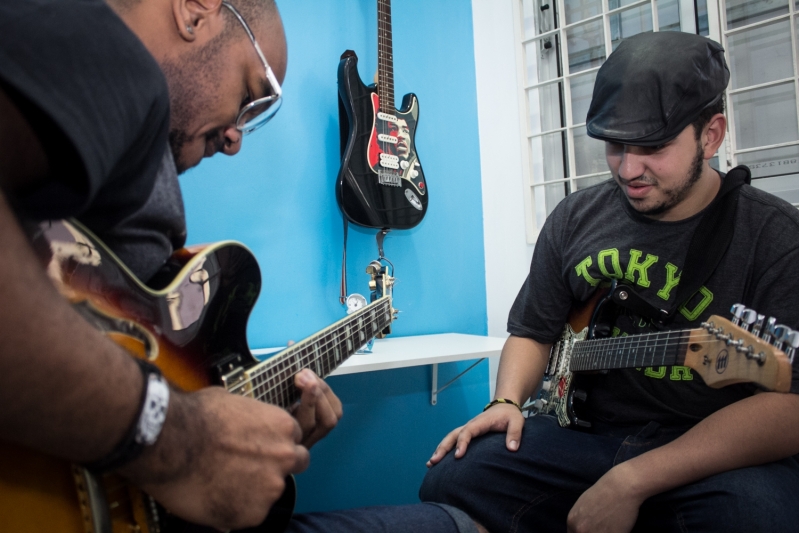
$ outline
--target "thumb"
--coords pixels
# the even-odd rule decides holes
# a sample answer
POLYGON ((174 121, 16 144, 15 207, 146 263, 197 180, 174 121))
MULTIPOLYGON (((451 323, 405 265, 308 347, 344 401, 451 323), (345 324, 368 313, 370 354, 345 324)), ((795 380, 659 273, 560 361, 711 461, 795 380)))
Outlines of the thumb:
POLYGON ((522 416, 518 417, 514 416, 509 420, 506 435, 506 448, 511 451, 516 451, 519 449, 524 423, 526 419, 522 416))

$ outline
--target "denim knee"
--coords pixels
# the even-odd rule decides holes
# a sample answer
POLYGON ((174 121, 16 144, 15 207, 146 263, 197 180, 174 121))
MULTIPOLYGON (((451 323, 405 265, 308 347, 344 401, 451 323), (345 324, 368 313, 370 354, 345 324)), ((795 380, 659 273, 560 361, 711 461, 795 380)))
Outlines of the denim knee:
MULTIPOLYGON (((675 527, 664 529, 733 533, 755 532, 784 533, 795 532, 799 523, 799 507, 795 502, 799 501, 799 465, 793 457, 784 460, 759 466, 738 469, 722 473, 659 495, 644 504, 639 520, 639 525, 674 522, 675 527)), ((639 528, 635 531, 657 531, 661 529, 639 528)))

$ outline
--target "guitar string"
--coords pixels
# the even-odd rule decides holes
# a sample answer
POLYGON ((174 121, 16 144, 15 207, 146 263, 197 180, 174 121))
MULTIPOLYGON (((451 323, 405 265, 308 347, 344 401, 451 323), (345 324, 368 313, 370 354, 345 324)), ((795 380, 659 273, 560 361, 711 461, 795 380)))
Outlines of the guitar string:
MULTIPOLYGON (((602 339, 591 339, 580 341, 576 341, 570 362, 570 367, 574 368, 579 365, 572 366, 571 362, 588 363, 591 358, 600 360, 610 358, 616 359, 620 356, 613 351, 623 351, 629 360, 630 352, 636 352, 642 349, 663 350, 663 354, 641 354, 642 358, 641 365, 648 365, 645 358, 649 357, 653 364, 659 356, 664 363, 666 358, 679 357, 679 353, 666 354, 667 349, 679 348, 697 343, 714 342, 725 342, 710 333, 701 336, 685 337, 685 333, 689 333, 695 329, 688 330, 674 330, 624 337, 617 337, 602 339), (668 336, 679 334, 679 338, 669 340, 668 336), (590 347, 585 345, 585 343, 591 343, 590 347)), ((639 365, 635 363, 639 355, 635 355, 631 368, 639 365)))
MULTIPOLYGON (((339 345, 346 345, 346 341, 351 340, 357 333, 366 332, 374 326, 373 334, 387 326, 390 321, 390 308, 380 312, 383 307, 390 306, 389 301, 375 308, 375 317, 369 322, 363 326, 358 326, 354 319, 350 325, 352 335, 345 339, 337 340, 340 336, 335 334, 341 332, 343 325, 335 331, 311 336, 305 344, 290 352, 276 355, 266 361, 267 365, 247 379, 236 383, 228 390, 232 393, 239 393, 241 388, 252 383, 270 371, 272 371, 281 364, 285 366, 257 386, 259 386, 299 363, 299 368, 309 368, 308 364, 312 361, 322 359, 311 352, 302 353, 314 345, 315 339, 323 339, 324 343, 316 345, 317 350, 322 350, 325 355, 330 355, 330 346, 339 345), (381 320, 385 320, 386 324, 381 324, 381 320)), ((271 393, 281 385, 276 383, 267 390, 271 393)), ((369 334, 367 334, 364 342, 368 342, 369 334)), ((365 312, 360 318, 370 314, 365 312)))
MULTIPOLYGON (((253 392, 253 397, 261 402, 266 398, 271 396, 278 400, 285 400, 286 405, 294 400, 290 396, 293 383, 288 381, 287 378, 296 374, 299 370, 295 371, 293 367, 297 366, 301 369, 306 368, 310 368, 310 362, 321 359, 309 352, 303 358, 296 360, 273 376, 269 378, 265 381, 255 386, 253 392), (267 383, 272 379, 277 380, 270 386, 263 389, 263 385, 267 383), (281 374, 286 374, 288 371, 288 375, 281 376, 281 374)), ((368 328, 363 328, 365 332, 368 328)), ((379 331, 379 327, 374 331, 379 331)), ((275 403, 281 404, 277 400, 275 403)), ((325 344, 329 346, 330 342, 325 344)), ((346 355, 345 359, 350 357, 346 355)))
MULTIPOLYGON (((251 375, 250 379, 238 383, 229 390, 234 393, 239 388, 250 383, 256 378, 263 376, 272 371, 281 364, 286 365, 292 364, 298 360, 302 361, 305 357, 313 359, 313 354, 307 351, 315 345, 321 338, 324 343, 316 345, 317 349, 326 349, 335 344, 344 345, 346 341, 351 340, 354 335, 352 334, 346 339, 336 340, 341 338, 339 334, 347 327, 351 328, 351 333, 358 333, 364 332, 374 324, 380 324, 381 320, 386 320, 386 326, 389 321, 388 313, 376 312, 374 317, 364 326, 358 326, 355 320, 341 326, 335 330, 313 335, 301 345, 294 349, 290 348, 284 352, 280 353, 265 361, 263 367, 251 375)), ((379 332, 380 325, 374 330, 379 332)), ((363 314, 358 318, 364 318, 363 314)))
MULTIPOLYGON (((274 399, 271 403, 287 406, 293 400, 291 396, 293 383, 289 382, 287 378, 294 375, 302 369, 311 367, 311 362, 321 360, 312 352, 303 353, 302 349, 297 353, 301 356, 292 360, 284 359, 285 368, 278 368, 276 373, 263 380, 257 379, 264 374, 260 374, 237 384, 228 391, 233 393, 241 392, 233 389, 239 389, 246 384, 255 383, 252 389, 253 397, 258 400, 266 398, 274 399)), ((326 356, 330 353, 327 348, 333 345, 341 345, 332 337, 319 347, 326 356)), ((354 332, 368 331, 368 327, 354 328, 354 332)), ((372 331, 379 331, 379 325, 372 331)))
POLYGON ((385 301, 373 308, 366 307, 363 311, 360 311, 348 317, 347 321, 333 330, 328 330, 313 335, 298 345, 290 347, 264 362, 264 366, 253 374, 253 376, 258 376, 270 371, 272 367, 293 356, 295 352, 299 352, 309 347, 317 340, 340 332, 348 327, 355 328, 359 332, 357 322, 367 318, 372 322, 375 322, 382 318, 389 320, 390 308, 390 301, 385 301))
MULTIPOLYGON (((691 328, 684 330, 672 330, 664 332, 655 332, 638 336, 583 340, 575 342, 575 348, 586 348, 579 353, 573 352, 572 361, 581 362, 591 356, 608 357, 609 353, 597 353, 610 347, 629 350, 631 348, 636 351, 642 349, 664 349, 664 353, 661 357, 666 358, 665 349, 676 348, 699 342, 718 341, 714 334, 685 339, 684 334, 693 331, 691 328), (668 337, 678 334, 681 338, 669 341, 668 337), (631 346, 612 346, 612 345, 628 344, 631 346), (666 341, 661 345, 661 339, 666 341), (589 347, 584 343, 590 343, 589 347)), ((284 379, 264 389, 262 385, 288 371, 295 373, 294 367, 309 368, 311 362, 317 362, 317 372, 319 362, 323 363, 323 372, 331 369, 324 370, 324 360, 311 351, 302 352, 312 347, 314 339, 322 338, 325 342, 316 345, 315 350, 327 351, 324 355, 330 355, 329 347, 336 345, 342 345, 346 343, 337 340, 334 332, 312 336, 306 344, 291 354, 284 356, 248 379, 238 383, 231 388, 230 392, 236 392, 244 386, 252 383, 269 371, 284 363, 286 368, 279 369, 277 374, 255 385, 256 399, 262 399, 280 390, 281 397, 285 397, 289 392, 290 385, 286 385, 284 379), (300 357, 291 361, 286 357, 296 352, 300 357)), ((379 324, 379 318, 385 318, 382 314, 376 313, 377 317, 363 327, 354 324, 351 328, 355 334, 368 331, 375 323, 379 324)), ((657 358, 655 353, 650 357, 657 358)), ((363 313, 364 317, 370 313, 363 313)), ((375 331, 381 329, 379 325, 375 331)), ((372 337, 369 333, 365 337, 372 337)))

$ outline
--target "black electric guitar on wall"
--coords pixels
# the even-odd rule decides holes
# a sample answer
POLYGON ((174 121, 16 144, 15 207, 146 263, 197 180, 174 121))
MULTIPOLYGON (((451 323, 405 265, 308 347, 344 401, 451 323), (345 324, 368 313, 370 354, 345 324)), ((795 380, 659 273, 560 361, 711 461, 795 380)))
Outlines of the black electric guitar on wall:
POLYGON ((764 316, 739 304, 733 305, 732 320, 715 315, 698 328, 602 338, 597 336, 597 331, 610 329, 602 323, 609 313, 602 307, 614 305, 605 291, 601 291, 585 304, 572 310, 559 340, 553 345, 541 392, 533 404, 535 411, 554 415, 562 427, 590 427, 591 423, 580 416, 577 401, 586 401, 587 392, 574 387, 574 378, 581 373, 606 370, 678 365, 687 366, 699 374, 708 386, 718 388, 737 383, 752 382, 770 391, 789 392, 792 378, 792 361, 799 344, 799 333, 777 323, 773 318, 766 321, 764 316))
MULTIPOLYGON (((294 383, 294 374, 308 367, 324 378, 374 336, 381 337, 388 333, 395 315, 391 295, 393 280, 382 265, 373 261, 366 270, 371 275, 372 303, 321 331, 261 362, 255 359, 246 344, 246 322, 260 290, 261 276, 256 260, 246 246, 230 241, 178 250, 170 260, 163 290, 152 290, 140 282, 95 236, 75 222, 44 224, 32 243, 47 273, 58 290, 88 322, 136 357, 145 359, 157 366, 174 387, 190 391, 217 384, 232 393, 287 408, 301 397, 294 383)), ((114 473, 97 476, 78 465, 25 448, 0 442, 0 530, 17 533, 179 533, 217 530, 190 525, 165 511, 149 496, 114 473)), ((286 490, 261 526, 245 530, 249 533, 280 533, 290 520, 294 503, 294 480, 289 476, 286 490)))
POLYGON ((338 176, 336 192, 338 203, 349 221, 362 226, 376 228, 410 229, 420 223, 427 211, 428 193, 422 167, 417 154, 414 140, 419 114, 418 99, 413 93, 404 96, 401 109, 394 109, 394 87, 391 12, 390 0, 378 0, 378 78, 376 86, 366 86, 358 76, 356 52, 348 50, 342 55, 338 70, 341 139, 343 148, 341 169, 338 176))

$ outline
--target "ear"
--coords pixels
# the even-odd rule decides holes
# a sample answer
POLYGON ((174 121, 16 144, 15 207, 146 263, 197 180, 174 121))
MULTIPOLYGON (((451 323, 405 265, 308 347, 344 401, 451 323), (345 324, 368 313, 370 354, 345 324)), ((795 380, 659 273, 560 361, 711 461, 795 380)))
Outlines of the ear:
POLYGON ((709 160, 714 156, 721 145, 726 134, 726 117, 720 113, 713 116, 704 128, 701 137, 701 141, 704 152, 704 159, 709 160))
POLYGON ((211 21, 220 16, 220 11, 222 7, 222 0, 172 0, 172 8, 174 17, 178 32, 183 39, 187 41, 192 42, 196 40, 198 33, 206 31, 212 26, 211 21))

